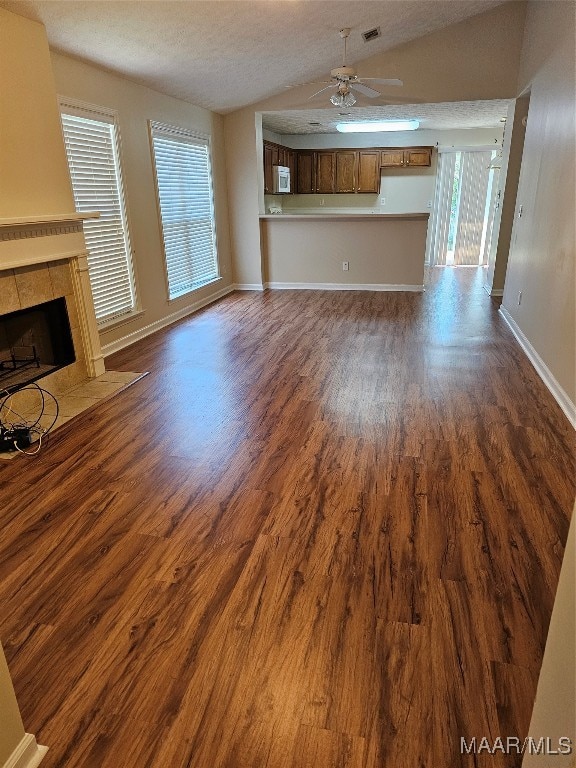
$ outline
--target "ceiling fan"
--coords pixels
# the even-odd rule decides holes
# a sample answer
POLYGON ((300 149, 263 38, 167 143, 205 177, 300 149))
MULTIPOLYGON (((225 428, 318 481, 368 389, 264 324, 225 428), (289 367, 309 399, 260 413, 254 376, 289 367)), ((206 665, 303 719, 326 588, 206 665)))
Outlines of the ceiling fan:
POLYGON ((374 99, 382 94, 364 83, 370 81, 375 84, 391 86, 402 86, 403 82, 398 79, 366 78, 359 78, 354 68, 347 65, 347 39, 351 33, 351 28, 342 28, 339 33, 344 42, 344 50, 343 65, 331 70, 330 74, 331 80, 322 82, 322 84, 327 83, 327 85, 309 97, 311 99, 326 91, 336 89, 330 98, 330 102, 337 107, 349 107, 355 104, 357 100, 353 92, 354 91, 374 99))

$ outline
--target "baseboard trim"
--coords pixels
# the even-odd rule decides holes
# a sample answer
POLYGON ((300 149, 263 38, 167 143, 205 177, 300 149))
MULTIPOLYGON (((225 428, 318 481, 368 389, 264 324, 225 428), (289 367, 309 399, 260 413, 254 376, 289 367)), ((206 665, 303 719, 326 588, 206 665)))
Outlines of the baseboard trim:
POLYGON ((276 290, 321 290, 344 291, 393 291, 420 292, 424 291, 424 285, 384 284, 350 284, 328 283, 293 283, 271 282, 266 284, 266 288, 276 290))
POLYGON ((234 285, 234 289, 240 291, 264 291, 264 285, 260 284, 240 284, 238 283, 234 285))
POLYGON ((147 325, 140 329, 120 338, 113 342, 102 346, 102 352, 104 357, 111 355, 156 332, 176 322, 221 298, 235 290, 235 286, 231 285, 225 287, 205 298, 197 301, 159 320, 147 325))
POLYGON ((499 312, 540 377, 572 425, 576 430, 576 406, 555 378, 552 373, 508 311, 504 307, 500 307, 499 312))
POLYGON ((489 296, 494 297, 502 297, 504 292, 503 289, 493 289, 489 287, 486 283, 483 287, 485 291, 489 296))
POLYGON ((36 768, 41 762, 49 748, 37 744, 35 736, 32 734, 26 733, 16 748, 1 768, 36 768))

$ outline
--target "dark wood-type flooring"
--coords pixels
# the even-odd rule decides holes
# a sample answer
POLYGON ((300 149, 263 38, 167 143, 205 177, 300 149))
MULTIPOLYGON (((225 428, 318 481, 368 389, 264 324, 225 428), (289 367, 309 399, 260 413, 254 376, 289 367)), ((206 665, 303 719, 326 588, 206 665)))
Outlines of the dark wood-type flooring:
POLYGON ((292 291, 235 294, 108 359, 109 369, 151 371, 149 376, 60 429, 35 461, 22 457, 0 465, 0 632, 27 729, 50 747, 44 768, 498 768, 519 765, 515 757, 461 755, 461 738, 526 735, 575 492, 574 433, 481 287, 481 269, 435 269, 426 294, 292 291))

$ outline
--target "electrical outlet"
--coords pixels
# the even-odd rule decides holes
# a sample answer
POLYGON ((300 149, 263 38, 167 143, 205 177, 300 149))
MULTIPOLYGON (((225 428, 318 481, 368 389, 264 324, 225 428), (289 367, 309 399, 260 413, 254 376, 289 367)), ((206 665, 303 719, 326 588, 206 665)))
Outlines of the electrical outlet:
POLYGON ((518 294, 518 299, 517 301, 519 307, 521 305, 522 297, 522 291, 519 291, 518 294))
POLYGON ((342 264, 342 270, 345 271, 349 271, 349 262, 347 261, 343 261, 342 264))
POLYGON ((386 197, 380 197, 380 205, 381 207, 385 207, 386 203, 386 197))
POLYGON ((432 206, 432 200, 428 200, 427 203, 427 208, 431 208, 432 206))

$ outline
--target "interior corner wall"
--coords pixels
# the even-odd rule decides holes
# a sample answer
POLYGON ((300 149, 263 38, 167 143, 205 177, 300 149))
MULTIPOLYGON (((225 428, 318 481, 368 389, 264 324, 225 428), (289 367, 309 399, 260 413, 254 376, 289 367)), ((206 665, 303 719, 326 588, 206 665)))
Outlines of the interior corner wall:
POLYGON ((547 369, 549 380, 563 398, 576 404, 576 329, 575 284, 576 240, 574 221, 576 181, 575 58, 575 5, 567 2, 531 2, 528 7, 518 89, 519 94, 530 87, 530 104, 527 124, 503 301, 503 308, 547 369))
POLYGON ((228 202, 230 213, 230 233, 233 246, 234 280, 236 284, 245 287, 250 286, 259 289, 263 286, 259 217, 263 203, 263 183, 261 150, 262 140, 261 116, 249 107, 229 114, 224 117, 226 153, 226 163, 228 179, 228 202))
POLYGON ((51 56, 57 90, 60 96, 116 110, 118 117, 124 187, 138 298, 143 313, 123 324, 100 332, 103 349, 123 347, 125 340, 138 338, 205 303, 232 286, 232 267, 230 249, 223 117, 184 101, 167 96, 69 57, 53 52, 51 56), (164 260, 148 127, 149 119, 175 125, 210 136, 211 146, 217 243, 222 280, 174 300, 168 301, 164 260))

